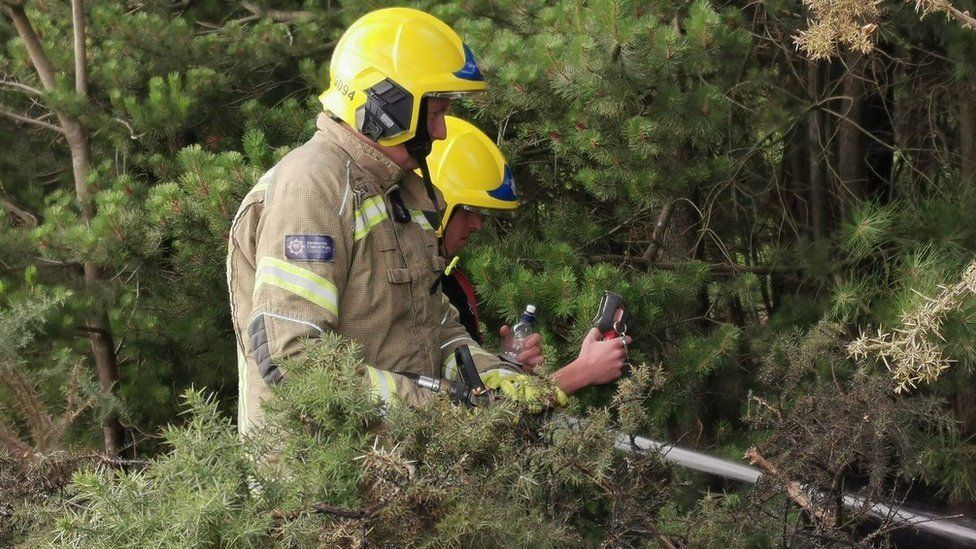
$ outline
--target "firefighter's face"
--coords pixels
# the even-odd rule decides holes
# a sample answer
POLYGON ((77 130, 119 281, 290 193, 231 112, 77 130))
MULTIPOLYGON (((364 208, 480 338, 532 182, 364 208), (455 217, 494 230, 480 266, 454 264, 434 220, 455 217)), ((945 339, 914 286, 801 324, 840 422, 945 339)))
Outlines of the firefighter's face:
POLYGON ((481 214, 458 207, 445 228, 442 241, 444 255, 449 258, 457 254, 466 244, 470 236, 478 232, 484 227, 485 219, 481 214))
MULTIPOLYGON (((447 98, 429 97, 427 101, 427 120, 428 132, 432 141, 444 140, 446 136, 446 126, 445 117, 450 107, 451 100, 447 98)), ((415 159, 407 152, 406 146, 402 144, 389 147, 380 145, 372 142, 373 146, 382 152, 400 167, 407 171, 418 169, 419 165, 415 159)))
POLYGON ((445 117, 450 107, 451 100, 446 98, 427 97, 427 117, 428 133, 433 141, 444 140, 447 135, 445 117))

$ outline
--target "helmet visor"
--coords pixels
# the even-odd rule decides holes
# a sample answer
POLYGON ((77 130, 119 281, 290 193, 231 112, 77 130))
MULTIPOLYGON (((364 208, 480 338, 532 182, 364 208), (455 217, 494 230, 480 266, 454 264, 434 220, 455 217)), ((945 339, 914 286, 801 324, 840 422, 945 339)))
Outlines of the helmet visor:
POLYGON ((515 215, 515 210, 487 208, 477 207, 462 204, 458 206, 464 210, 486 217, 512 219, 515 215))
POLYGON ((449 99, 461 99, 478 97, 484 94, 484 91, 452 91, 448 92, 429 92, 424 94, 424 97, 431 97, 449 99))

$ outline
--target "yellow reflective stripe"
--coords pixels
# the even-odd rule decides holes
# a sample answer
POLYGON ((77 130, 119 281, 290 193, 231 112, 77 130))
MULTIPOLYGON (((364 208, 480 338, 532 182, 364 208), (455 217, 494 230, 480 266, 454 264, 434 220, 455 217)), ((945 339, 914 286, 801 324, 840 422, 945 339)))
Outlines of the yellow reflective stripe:
POLYGON ((443 366, 443 373, 442 377, 449 380, 454 380, 457 376, 457 367, 455 358, 452 352, 444 361, 443 366))
POLYGON ((283 289, 304 298, 338 316, 338 303, 337 290, 334 284, 328 280, 312 272, 278 259, 265 256, 259 261, 254 292, 256 294, 262 284, 269 284, 283 289))
POLYGON ((396 384, 394 376, 392 373, 384 370, 380 370, 380 373, 386 385, 386 391, 387 397, 385 402, 389 403, 394 401, 396 398, 396 384))
POLYGON ((485 350, 477 346, 469 346, 469 350, 473 356, 478 356, 478 355, 491 357, 495 359, 496 355, 485 350))
POLYGON ((375 395, 382 398, 380 392, 380 383, 378 374, 376 369, 371 367, 366 366, 366 370, 369 377, 370 387, 375 395))
POLYGON ((392 373, 387 371, 367 366, 366 369, 369 376, 371 389, 374 395, 378 397, 384 404, 388 404, 394 400, 396 395, 396 385, 394 377, 392 373))
MULTIPOLYGON (((496 360, 496 355, 486 351, 476 344, 468 336, 463 336, 452 339, 440 347, 444 349, 452 344, 461 341, 470 341, 473 343, 467 346, 472 357, 479 356, 485 356, 496 360)), ((455 357, 453 351, 447 355, 442 364, 442 377, 449 380, 453 380, 457 375, 457 367, 455 357)))
POLYGON ((274 178, 277 167, 276 165, 263 175, 247 194, 249 195, 258 192, 265 192, 269 187, 274 178))
POLYGON ((382 221, 387 218, 387 215, 383 198, 379 196, 374 196, 365 200, 360 208, 354 212, 355 226, 354 240, 358 241, 367 235, 370 230, 382 221))
POLYGON ((236 345, 237 349, 238 369, 238 421, 239 429, 242 433, 247 430, 249 419, 247 404, 249 396, 248 395, 247 374, 248 368, 246 356, 240 346, 236 345))
POLYGON ((261 192, 266 191, 269 186, 269 184, 265 182, 266 183, 260 183, 260 182, 254 186, 248 193, 248 195, 258 192, 261 192))
POLYGON ((423 229, 428 230, 433 230, 433 228, 429 222, 427 218, 421 210, 410 210, 411 215, 414 222, 418 223, 423 229))

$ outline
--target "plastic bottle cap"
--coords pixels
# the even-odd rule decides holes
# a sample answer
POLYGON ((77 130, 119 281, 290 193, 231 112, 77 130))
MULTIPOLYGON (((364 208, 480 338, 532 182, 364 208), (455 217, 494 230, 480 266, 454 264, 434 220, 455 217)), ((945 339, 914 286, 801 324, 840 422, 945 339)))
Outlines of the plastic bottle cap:
POLYGON ((536 310, 536 306, 532 304, 528 304, 525 309, 525 311, 531 314, 535 314, 536 310))

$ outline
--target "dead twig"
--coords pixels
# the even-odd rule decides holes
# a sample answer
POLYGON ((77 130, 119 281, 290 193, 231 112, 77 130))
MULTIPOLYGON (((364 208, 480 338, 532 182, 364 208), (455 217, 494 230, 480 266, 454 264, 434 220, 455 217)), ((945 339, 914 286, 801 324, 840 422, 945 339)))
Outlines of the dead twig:
MULTIPOLYGON (((753 266, 729 263, 704 264, 714 274, 729 274, 744 273, 767 274, 782 273, 786 274, 799 273, 805 269, 800 266, 753 266)), ((587 259, 589 263, 607 262, 612 263, 637 263, 664 270, 675 270, 700 264, 695 262, 665 262, 648 260, 640 256, 631 256, 608 254, 589 256, 587 259)))
POLYGON ((834 522, 832 513, 822 509, 817 509, 803 488, 798 482, 791 480, 781 473, 777 467, 763 457, 755 447, 751 447, 745 453, 744 457, 754 465, 758 466, 767 474, 778 481, 785 489, 790 498, 814 518, 823 526, 831 526, 834 522))
POLYGON ((648 261, 653 261, 657 259, 657 256, 661 249, 661 243, 665 232, 669 223, 674 210, 675 202, 669 202, 661 211, 654 226, 651 237, 651 241, 648 247, 645 251, 642 257, 648 261))
POLYGON ((311 506, 311 510, 298 510, 288 511, 276 510, 272 512, 272 518, 277 522, 294 520, 311 511, 318 514, 329 514, 349 519, 358 520, 368 519, 372 517, 385 506, 388 502, 383 499, 364 509, 348 509, 325 503, 316 503, 311 506))

